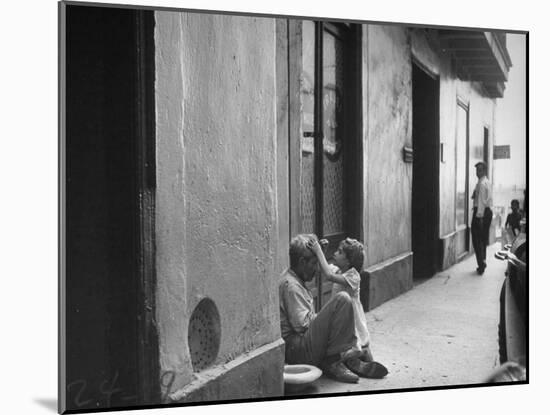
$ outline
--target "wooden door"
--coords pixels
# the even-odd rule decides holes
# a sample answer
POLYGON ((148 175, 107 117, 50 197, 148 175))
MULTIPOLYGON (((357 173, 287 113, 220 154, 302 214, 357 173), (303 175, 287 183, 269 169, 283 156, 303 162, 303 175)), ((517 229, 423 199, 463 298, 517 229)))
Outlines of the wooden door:
MULTIPOLYGON (((357 116, 360 106, 356 95, 360 90, 355 63, 358 57, 356 45, 357 29, 350 25, 308 21, 299 21, 290 26, 295 41, 291 43, 291 59, 297 59, 290 64, 291 72, 290 76, 291 86, 298 87, 299 92, 291 96, 291 117, 294 113, 294 125, 291 118, 291 155, 290 161, 291 187, 291 233, 313 233, 330 241, 326 254, 329 258, 336 249, 339 242, 347 236, 357 237, 360 233, 357 217, 360 174, 357 152, 359 145, 357 116)), ((330 298, 331 284, 318 277, 309 285, 316 298, 316 304, 319 309, 330 298)))

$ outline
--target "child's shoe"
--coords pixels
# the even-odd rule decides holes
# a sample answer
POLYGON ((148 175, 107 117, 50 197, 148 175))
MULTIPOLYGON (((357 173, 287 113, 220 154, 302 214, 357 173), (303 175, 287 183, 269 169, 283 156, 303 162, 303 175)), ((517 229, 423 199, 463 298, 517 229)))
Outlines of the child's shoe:
POLYGON ((365 362, 357 358, 348 360, 345 364, 348 368, 354 373, 362 377, 368 378, 379 379, 384 377, 389 373, 386 367, 380 363, 375 361, 365 362))

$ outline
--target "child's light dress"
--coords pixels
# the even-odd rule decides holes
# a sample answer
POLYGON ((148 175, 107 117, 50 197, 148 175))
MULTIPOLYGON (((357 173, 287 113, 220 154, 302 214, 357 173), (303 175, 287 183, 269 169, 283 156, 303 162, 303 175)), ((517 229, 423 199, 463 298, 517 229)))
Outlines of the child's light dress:
POLYGON ((333 283, 332 290, 332 298, 337 293, 341 291, 345 291, 351 296, 354 312, 356 336, 358 340, 358 348, 360 348, 369 345, 370 339, 370 335, 367 327, 366 316, 359 298, 360 290, 360 274, 353 267, 344 273, 341 273, 338 267, 332 264, 331 267, 332 271, 341 275, 345 280, 347 284, 343 285, 338 283, 333 283))

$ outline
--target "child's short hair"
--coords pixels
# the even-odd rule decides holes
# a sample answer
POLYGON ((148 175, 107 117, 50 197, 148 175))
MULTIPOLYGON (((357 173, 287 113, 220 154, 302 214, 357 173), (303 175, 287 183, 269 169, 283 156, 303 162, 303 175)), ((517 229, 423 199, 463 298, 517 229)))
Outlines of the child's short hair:
POLYGON ((363 266, 364 260, 364 247, 362 243, 355 239, 351 238, 347 238, 340 243, 342 249, 350 263, 350 266, 354 268, 359 272, 361 272, 363 266))
POLYGON ((513 199, 511 202, 511 206, 517 205, 519 208, 519 201, 517 199, 513 199))

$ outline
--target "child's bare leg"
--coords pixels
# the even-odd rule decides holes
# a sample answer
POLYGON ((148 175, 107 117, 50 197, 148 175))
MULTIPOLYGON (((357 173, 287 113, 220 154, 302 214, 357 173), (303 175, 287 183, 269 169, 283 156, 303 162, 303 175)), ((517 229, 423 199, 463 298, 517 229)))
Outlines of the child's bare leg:
POLYGON ((359 359, 365 362, 370 362, 374 360, 373 357, 372 353, 370 349, 369 345, 367 345, 362 347, 362 353, 359 359))

